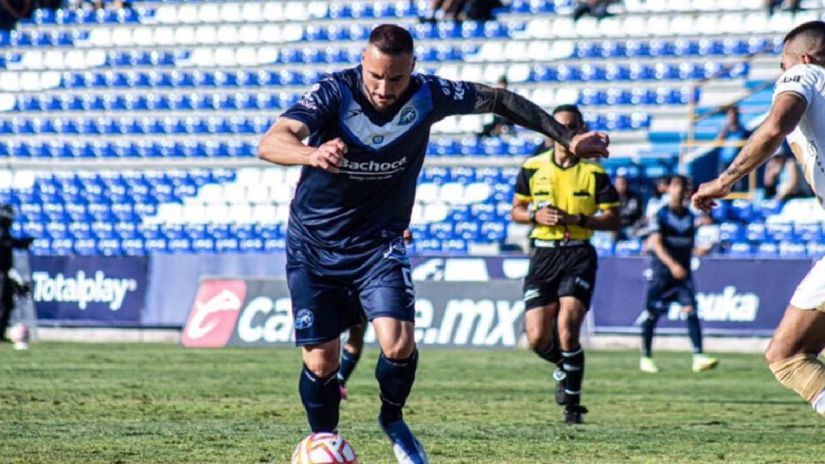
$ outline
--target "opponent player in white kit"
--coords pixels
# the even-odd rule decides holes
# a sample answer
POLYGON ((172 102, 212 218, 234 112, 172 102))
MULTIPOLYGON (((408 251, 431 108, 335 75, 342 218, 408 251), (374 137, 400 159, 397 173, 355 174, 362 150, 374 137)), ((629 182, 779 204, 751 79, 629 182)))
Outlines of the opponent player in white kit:
MULTIPOLYGON (((693 200, 695 206, 707 212, 716 204, 714 200, 727 196, 735 183, 758 167, 774 154, 786 136, 794 154, 801 165, 806 179, 814 190, 820 203, 825 208, 825 118, 825 21, 812 21, 796 27, 785 37, 781 65, 784 72, 777 82, 771 109, 766 119, 748 141, 730 167, 715 180, 701 185, 693 200)), ((825 415, 825 366, 817 357, 825 346, 825 257, 817 262, 796 289, 765 354, 769 366, 779 382, 796 392, 813 406, 818 413, 825 415)))

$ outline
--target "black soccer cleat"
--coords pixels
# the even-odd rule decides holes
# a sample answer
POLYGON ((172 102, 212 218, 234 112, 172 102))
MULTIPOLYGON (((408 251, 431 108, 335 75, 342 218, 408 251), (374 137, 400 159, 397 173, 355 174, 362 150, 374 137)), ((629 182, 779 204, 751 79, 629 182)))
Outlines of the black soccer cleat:
POLYGON ((589 412, 586 407, 579 405, 573 405, 565 408, 563 415, 565 424, 569 425, 584 424, 583 415, 589 412))

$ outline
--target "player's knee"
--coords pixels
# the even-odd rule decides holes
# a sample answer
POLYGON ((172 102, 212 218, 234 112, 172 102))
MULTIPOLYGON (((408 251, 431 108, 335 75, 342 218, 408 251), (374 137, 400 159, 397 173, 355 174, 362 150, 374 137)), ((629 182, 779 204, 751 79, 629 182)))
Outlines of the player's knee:
POLYGON ((825 369, 817 359, 815 354, 796 354, 787 358, 777 360, 770 363, 769 367, 777 380, 784 386, 796 392, 804 399, 810 402, 825 389, 825 369))
POLYGON ((764 354, 764 359, 769 366, 772 366, 782 361, 792 357, 798 354, 793 352, 786 345, 779 343, 771 342, 766 350, 764 354))
POLYGON ((551 341, 551 335, 543 332, 540 328, 527 327, 526 333, 527 342, 532 351, 540 354, 546 350, 551 341))
POLYGON ((304 359, 304 363, 308 369, 316 376, 320 378, 326 378, 335 372, 339 367, 339 362, 337 357, 330 359, 318 356, 304 359))
POLYGON ((412 339, 401 338, 394 342, 382 347, 382 351, 385 357, 387 358, 396 360, 409 358, 415 350, 415 345, 412 339))

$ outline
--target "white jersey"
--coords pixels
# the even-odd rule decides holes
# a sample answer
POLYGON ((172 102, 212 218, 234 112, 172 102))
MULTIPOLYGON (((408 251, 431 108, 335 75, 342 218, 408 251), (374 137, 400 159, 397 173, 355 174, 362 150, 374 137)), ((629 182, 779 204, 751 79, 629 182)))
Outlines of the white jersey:
POLYGON ((777 81, 774 92, 774 99, 781 93, 792 92, 802 97, 806 103, 806 109, 798 125, 787 138, 791 149, 801 166, 806 180, 810 185, 821 205, 825 208, 825 68, 817 65, 805 64, 798 64, 785 72, 777 81))

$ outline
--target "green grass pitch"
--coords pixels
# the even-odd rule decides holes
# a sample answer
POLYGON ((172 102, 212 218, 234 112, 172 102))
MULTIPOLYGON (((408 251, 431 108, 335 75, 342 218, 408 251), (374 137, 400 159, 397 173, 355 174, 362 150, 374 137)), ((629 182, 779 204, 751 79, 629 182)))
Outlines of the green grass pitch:
MULTIPOLYGON (((416 383, 405 417, 428 448, 432 463, 495 463, 756 462, 804 463, 825 462, 825 420, 774 380, 758 355, 722 354, 720 369, 698 375, 690 372, 688 353, 660 353, 657 357, 663 372, 653 377, 637 372, 637 352, 588 352, 583 403, 591 409, 585 426, 568 427, 561 424, 560 410, 553 402, 549 366, 527 351, 479 351, 423 349, 416 383)), ((187 350, 171 345, 141 344, 78 344, 38 343, 30 351, 16 352, 8 344, 0 347, 0 463, 287 463, 294 447, 308 431, 297 393, 299 349, 256 349, 187 350)), ((343 404, 340 431, 352 443, 362 463, 394 463, 388 443, 377 427, 377 387, 372 375, 377 351, 370 347, 350 382, 350 400, 343 404)))

